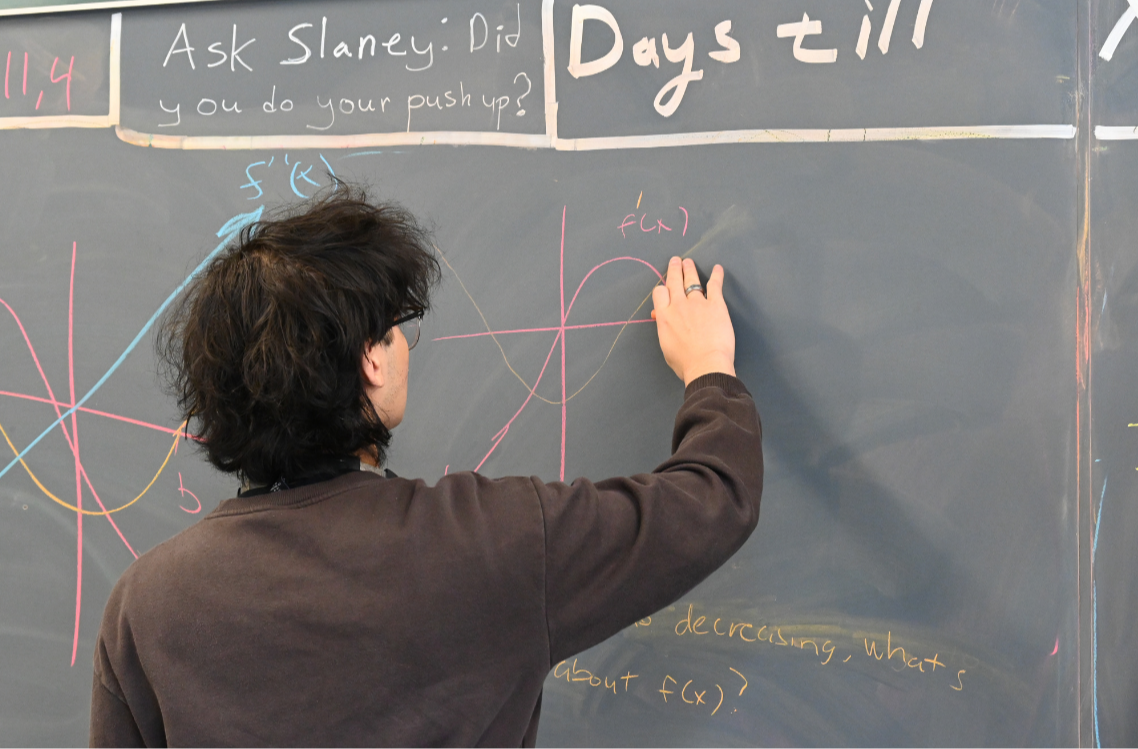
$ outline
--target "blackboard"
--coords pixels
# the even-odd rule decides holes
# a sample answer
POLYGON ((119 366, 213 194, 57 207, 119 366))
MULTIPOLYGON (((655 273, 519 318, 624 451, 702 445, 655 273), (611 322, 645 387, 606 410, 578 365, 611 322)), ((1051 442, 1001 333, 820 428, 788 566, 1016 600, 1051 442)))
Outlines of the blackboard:
POLYGON ((155 375, 152 322, 197 267, 262 210, 308 196, 335 176, 369 183, 377 197, 396 198, 433 224, 445 278, 412 359, 409 412, 392 445, 391 468, 430 480, 460 469, 567 479, 645 472, 666 456, 681 387, 661 361, 644 299, 670 254, 727 266, 726 293, 738 334, 738 372, 754 393, 764 421, 767 478, 759 531, 726 567, 674 605, 554 669, 546 686, 539 742, 548 745, 956 745, 1133 744, 1138 677, 1126 626, 1138 606, 1133 569, 1138 418, 1129 397, 1137 351, 1138 272, 1131 246, 1135 109, 1130 72, 1138 60, 1138 27, 1122 30, 1109 61, 1100 55, 1128 2, 881 0, 874 2, 494 1, 218 3, 5 19, 0 26, 7 85, 0 103, 3 239, 0 243, 0 422, 9 441, 0 472, 0 743, 65 745, 85 741, 93 643, 108 591, 129 563, 233 494, 235 482, 208 469, 180 427, 155 375))

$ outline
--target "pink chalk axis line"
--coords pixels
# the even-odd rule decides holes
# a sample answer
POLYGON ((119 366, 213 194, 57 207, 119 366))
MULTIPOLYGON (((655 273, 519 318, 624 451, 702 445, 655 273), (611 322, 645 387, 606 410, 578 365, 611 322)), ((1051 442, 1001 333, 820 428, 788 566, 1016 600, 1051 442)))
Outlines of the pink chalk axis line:
MULTIPOLYGON (((76 403, 74 371, 74 282, 77 253, 77 242, 73 242, 73 250, 70 269, 68 311, 68 367, 69 393, 72 404, 76 403)), ((82 589, 83 535, 83 513, 77 510, 76 591, 75 612, 71 663, 72 667, 76 660, 80 621, 82 589)), ((73 412, 71 417, 76 488, 76 507, 82 511, 82 477, 84 473, 80 457, 80 452, 77 422, 77 414, 73 412)), ((62 418, 58 406, 54 406, 57 418, 62 418)), ((125 536, 120 536, 125 544, 125 536)), ((40 104, 37 100, 37 111, 40 104)), ((42 90, 39 98, 42 100, 42 90)))
POLYGON ((564 482, 565 476, 566 437, 567 413, 566 384, 566 349, 565 345, 566 337, 564 328, 567 317, 567 311, 565 305, 564 282, 564 253, 567 206, 563 206, 563 212, 560 243, 560 254, 559 269, 560 279, 559 284, 561 309, 559 322, 561 327, 558 336, 560 343, 561 365, 561 418, 560 453, 560 480, 564 482))
POLYGON ((661 282, 664 277, 653 265, 642 259, 630 256, 612 258, 596 265, 587 272, 578 285, 567 308, 565 302, 564 259, 567 206, 564 206, 561 227, 559 269, 560 325, 553 327, 539 327, 498 331, 492 330, 476 333, 437 337, 434 341, 453 340, 510 334, 544 332, 557 332, 532 388, 527 385, 529 391, 526 398, 516 412, 493 437, 493 445, 473 470, 479 471, 508 433, 511 426, 533 398, 555 350, 560 346, 561 364, 561 427, 559 480, 565 481, 567 420, 566 362, 565 331, 655 322, 651 319, 642 319, 574 325, 566 324, 573 307, 585 284, 596 271, 609 264, 622 261, 639 263, 650 269, 661 282))
POLYGON ((627 321, 607 322, 575 325, 542 327, 510 330, 499 330, 476 333, 445 336, 434 338, 433 341, 440 341, 503 335, 520 333, 547 332, 566 330, 574 330, 644 323, 653 323, 653 319, 637 319, 627 321))
MULTIPOLYGON (((78 411, 162 432, 171 436, 181 433, 182 429, 167 427, 107 412, 86 407, 79 407, 78 411)), ((71 408, 73 403, 63 402, 41 397, 26 394, 0 390, 0 396, 8 397, 62 407, 71 408)), ((200 437, 191 433, 188 438, 200 441, 200 437)))

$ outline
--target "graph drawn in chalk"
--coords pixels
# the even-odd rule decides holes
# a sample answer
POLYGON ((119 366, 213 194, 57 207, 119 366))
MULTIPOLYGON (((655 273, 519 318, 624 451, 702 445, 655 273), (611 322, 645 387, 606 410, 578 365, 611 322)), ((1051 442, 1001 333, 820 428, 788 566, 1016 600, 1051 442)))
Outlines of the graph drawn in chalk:
POLYGON ((506 438, 513 423, 535 398, 544 404, 560 408, 561 415, 559 479, 564 481, 566 468, 566 434, 569 402, 586 388, 605 365, 627 326, 654 322, 649 318, 639 317, 650 298, 652 287, 662 279, 660 272, 650 263, 640 258, 625 256, 611 258, 595 265, 581 279, 571 297, 566 301, 565 264, 565 225, 569 209, 565 205, 562 215, 559 251, 559 326, 494 329, 483 313, 471 291, 448 259, 439 252, 440 257, 450 272, 454 274, 465 294, 480 317, 485 328, 485 332, 438 337, 434 341, 452 341, 487 338, 498 348, 509 370, 528 392, 513 415, 492 438, 492 445, 473 470, 478 471, 506 438), (616 263, 631 263, 643 265, 650 273, 645 274, 646 295, 626 319, 586 324, 571 324, 570 319, 573 308, 582 290, 593 275, 604 267, 616 263), (613 341, 604 359, 587 381, 573 392, 569 392, 566 376, 567 361, 566 338, 569 331, 609 327, 616 331, 613 341), (499 341, 499 337, 520 334, 553 334, 551 344, 536 378, 531 385, 516 369, 499 341), (549 399, 538 394, 537 390, 549 367, 550 362, 560 349, 560 399, 549 399))
POLYGON ((54 417, 35 439, 21 448, 13 440, 4 410, 0 407, 0 436, 13 457, 0 472, 0 480, 18 465, 34 484, 47 502, 53 502, 76 514, 76 575, 75 614, 72 642, 71 665, 75 664, 78 646, 82 605, 84 544, 83 525, 85 515, 105 518, 131 555, 137 559, 138 554, 114 518, 116 514, 126 511, 149 494, 177 451, 184 425, 168 428, 122 414, 95 409, 85 405, 119 369, 148 334, 162 313, 212 258, 231 242, 244 226, 260 217, 263 207, 250 213, 236 215, 216 233, 222 240, 153 313, 111 366, 85 394, 79 397, 75 388, 74 325, 76 312, 74 303, 79 242, 72 242, 67 318, 68 362, 68 390, 66 398, 58 396, 41 362, 35 346, 17 310, 2 298, 0 303, 15 335, 0 327, 0 340, 8 344, 11 351, 26 350, 29 358, 28 366, 34 366, 44 388, 44 395, 14 391, 0 385, 0 403, 15 401, 44 404, 49 418, 54 417), (152 477, 133 497, 109 498, 100 495, 89 475, 82 458, 78 419, 80 413, 128 424, 141 429, 162 431, 171 437, 169 448, 155 453, 152 459, 156 467, 152 477), (74 462, 74 502, 64 499, 68 491, 48 485, 29 462, 29 455, 58 427, 74 462), (94 500, 97 510, 83 504, 85 495, 94 500))

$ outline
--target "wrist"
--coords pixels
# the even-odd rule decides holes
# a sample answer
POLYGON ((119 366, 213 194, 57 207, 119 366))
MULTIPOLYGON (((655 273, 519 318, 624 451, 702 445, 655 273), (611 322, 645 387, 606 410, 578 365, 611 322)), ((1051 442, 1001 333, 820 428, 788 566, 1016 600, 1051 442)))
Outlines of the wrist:
POLYGON ((706 374, 719 373, 726 374, 734 377, 736 374, 732 358, 724 357, 709 357, 693 364, 685 369, 682 377, 685 387, 698 378, 706 374))

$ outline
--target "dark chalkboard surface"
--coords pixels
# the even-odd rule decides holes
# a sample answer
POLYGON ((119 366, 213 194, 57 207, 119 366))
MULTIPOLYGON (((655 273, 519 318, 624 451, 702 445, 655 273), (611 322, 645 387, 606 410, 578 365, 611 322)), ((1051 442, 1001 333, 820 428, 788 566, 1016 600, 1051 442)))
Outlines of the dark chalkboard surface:
POLYGON ((1138 341, 1131 201, 1138 193, 1125 129, 1138 125, 1128 73, 1138 61, 1138 27, 1121 35, 1109 62, 1097 55, 1129 3, 1013 1, 741 2, 335 1, 222 3, 22 18, 0 23, 0 56, 9 52, 0 137, 6 180, 0 188, 0 422, 6 436, 0 486, 0 743, 61 745, 85 741, 93 643, 108 591, 134 557, 193 523, 236 489, 186 442, 155 376, 152 322, 197 267, 261 210, 306 197, 336 176, 365 182, 433 223, 446 277, 412 360, 409 410, 390 451, 393 470, 434 480, 448 471, 594 478, 649 470, 666 456, 682 388, 661 360, 645 301, 669 255, 689 254, 705 271, 722 262, 738 338, 738 370, 763 415, 768 470, 760 530, 724 569, 672 606, 552 671, 545 693, 540 740, 545 745, 1022 745, 1134 743, 1138 681, 1127 626, 1138 604, 1132 577, 1138 412, 1128 403, 1138 341))

